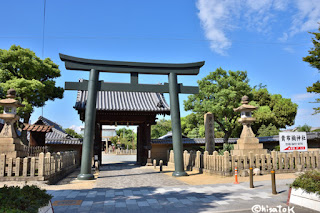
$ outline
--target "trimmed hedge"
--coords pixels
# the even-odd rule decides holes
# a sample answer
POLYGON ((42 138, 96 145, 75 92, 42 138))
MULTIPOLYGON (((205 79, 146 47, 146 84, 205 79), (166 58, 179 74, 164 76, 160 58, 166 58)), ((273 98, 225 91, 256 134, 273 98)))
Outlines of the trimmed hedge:
POLYGON ((291 187, 297 188, 301 188, 305 190, 306 192, 311 193, 316 193, 319 197, 320 195, 320 172, 316 170, 312 170, 314 171, 308 171, 303 174, 302 174, 297 178, 295 180, 291 185, 291 187))
POLYGON ((42 190, 36 186, 32 185, 32 186, 27 185, 22 188, 15 186, 7 187, 6 185, 0 189, 0 212, 13 213, 37 213, 39 208, 46 206, 52 198, 52 196, 46 193, 46 190, 42 190))

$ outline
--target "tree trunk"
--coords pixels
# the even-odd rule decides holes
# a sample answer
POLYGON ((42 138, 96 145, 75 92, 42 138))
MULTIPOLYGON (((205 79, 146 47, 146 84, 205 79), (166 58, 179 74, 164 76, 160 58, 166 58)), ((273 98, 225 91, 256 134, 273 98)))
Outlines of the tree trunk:
POLYGON ((223 139, 223 143, 228 143, 228 138, 229 138, 231 134, 232 133, 228 131, 227 133, 226 131, 223 139))

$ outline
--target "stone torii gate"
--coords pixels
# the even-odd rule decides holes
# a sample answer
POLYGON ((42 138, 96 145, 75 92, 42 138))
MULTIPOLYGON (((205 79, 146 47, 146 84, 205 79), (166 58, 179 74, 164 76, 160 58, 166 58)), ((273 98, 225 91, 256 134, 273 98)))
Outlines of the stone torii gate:
POLYGON ((88 95, 85 114, 85 127, 82 154, 81 170, 78 179, 83 180, 90 180, 95 177, 91 173, 91 166, 93 151, 94 134, 97 91, 120 91, 143 92, 148 92, 169 93, 170 97, 170 105, 172 128, 172 134, 175 166, 175 170, 172 176, 185 176, 188 174, 184 171, 183 158, 183 149, 180 117, 179 100, 178 93, 191 94, 195 94, 199 92, 199 87, 185 86, 177 83, 177 75, 198 75, 200 68, 204 65, 204 61, 200 62, 179 64, 157 63, 126 62, 120 61, 96 60, 80 58, 66 55, 60 53, 60 59, 65 62, 66 69, 71 70, 75 70, 90 71, 89 81, 79 82, 65 82, 65 90, 88 90, 88 95), (99 80, 99 72, 130 73, 131 79, 131 83, 105 83, 99 80), (138 84, 138 74, 145 74, 168 75, 168 83, 161 85, 138 84))

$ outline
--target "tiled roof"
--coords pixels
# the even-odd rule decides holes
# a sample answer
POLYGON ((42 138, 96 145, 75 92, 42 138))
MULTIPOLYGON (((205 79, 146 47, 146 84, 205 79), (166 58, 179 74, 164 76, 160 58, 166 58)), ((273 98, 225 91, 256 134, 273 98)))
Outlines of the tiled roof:
MULTIPOLYGON (((131 111, 142 112, 140 111, 154 112, 166 114, 170 114, 170 108, 166 101, 162 93, 137 92, 127 92, 105 91, 98 91, 97 96, 96 109, 106 111, 131 111)), ((78 91, 76 103, 74 108, 77 110, 84 110, 86 104, 88 92, 86 91, 78 91)), ((85 80, 80 79, 80 83, 85 80)))
POLYGON ((36 122, 33 124, 41 124, 40 120, 41 122, 42 120, 42 123, 49 126, 54 126, 52 127, 64 133, 65 133, 65 132, 60 125, 42 116, 40 116, 36 122))
POLYGON ((53 138, 49 138, 51 139, 46 139, 45 144, 49 144, 54 145, 54 144, 59 145, 57 144, 72 145, 82 145, 82 139, 74 138, 55 138, 57 139, 53 138))
POLYGON ((43 125, 39 125, 23 124, 26 126, 22 129, 24 130, 34 132, 50 132, 52 131, 52 127, 54 126, 43 125))
MULTIPOLYGON (((160 137, 157 139, 167 139, 172 138, 172 131, 169 131, 167 134, 160 137)), ((188 137, 182 134, 182 138, 188 138, 188 137)))
POLYGON ((62 144, 71 145, 69 144, 76 145, 82 145, 83 141, 83 140, 78 138, 74 138, 66 133, 59 124, 56 123, 44 117, 40 116, 36 122, 34 123, 37 124, 42 123, 46 125, 52 126, 52 131, 47 133, 46 132, 46 137, 45 144, 62 144))

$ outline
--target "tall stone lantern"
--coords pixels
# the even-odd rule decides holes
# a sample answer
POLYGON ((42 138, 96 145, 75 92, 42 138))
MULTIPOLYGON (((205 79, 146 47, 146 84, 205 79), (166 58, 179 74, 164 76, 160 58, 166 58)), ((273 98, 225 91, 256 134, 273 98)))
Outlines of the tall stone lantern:
POLYGON ((14 126, 15 122, 19 120, 20 117, 16 114, 18 106, 19 107, 23 107, 25 106, 18 101, 14 99, 16 96, 16 91, 13 89, 8 89, 6 99, 0 100, 0 106, 3 106, 4 108, 3 114, 0 114, 0 119, 4 119, 5 123, 2 130, 0 134, 0 154, 5 154, 8 158, 13 157, 11 158, 20 157, 25 157, 26 155, 24 149, 24 145, 18 137, 14 126))
POLYGON ((239 139, 237 140, 237 144, 234 145, 234 150, 231 151, 232 155, 247 155, 248 157, 249 152, 253 152, 253 154, 267 154, 267 150, 263 148, 263 144, 260 144, 258 138, 256 138, 252 130, 251 125, 255 120, 255 119, 252 115, 252 111, 257 110, 255 109, 259 108, 251 105, 248 105, 249 101, 249 100, 248 96, 243 96, 241 100, 241 106, 233 110, 236 112, 240 112, 241 116, 238 122, 242 124, 243 125, 243 129, 239 139))

